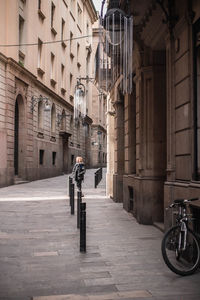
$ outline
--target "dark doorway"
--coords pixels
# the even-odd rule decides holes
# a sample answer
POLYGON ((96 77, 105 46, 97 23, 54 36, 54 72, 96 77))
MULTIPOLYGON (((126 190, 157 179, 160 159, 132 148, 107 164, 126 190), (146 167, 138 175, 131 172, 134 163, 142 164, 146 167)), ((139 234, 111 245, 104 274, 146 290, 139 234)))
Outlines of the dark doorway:
POLYGON ((69 168, 68 163, 69 158, 68 157, 68 138, 67 140, 63 138, 63 173, 66 173, 64 174, 68 173, 69 169, 68 171, 69 168))
POLYGON ((15 104, 15 112, 14 121, 15 119, 14 126, 14 173, 17 177, 25 179, 25 145, 24 145, 26 138, 26 132, 24 116, 24 105, 22 96, 19 94, 17 97, 15 104))
POLYGON ((15 175, 18 175, 18 160, 19 144, 19 114, 18 101, 16 101, 15 108, 15 126, 14 131, 15 129, 14 134, 14 163, 15 175))

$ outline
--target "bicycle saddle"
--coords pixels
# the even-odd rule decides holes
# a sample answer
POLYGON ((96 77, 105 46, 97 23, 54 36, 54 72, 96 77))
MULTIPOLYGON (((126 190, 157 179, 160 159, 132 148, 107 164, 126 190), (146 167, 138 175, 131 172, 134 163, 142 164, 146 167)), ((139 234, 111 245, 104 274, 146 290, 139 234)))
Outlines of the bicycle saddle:
POLYGON ((174 203, 177 204, 183 204, 185 199, 178 199, 174 200, 174 203))

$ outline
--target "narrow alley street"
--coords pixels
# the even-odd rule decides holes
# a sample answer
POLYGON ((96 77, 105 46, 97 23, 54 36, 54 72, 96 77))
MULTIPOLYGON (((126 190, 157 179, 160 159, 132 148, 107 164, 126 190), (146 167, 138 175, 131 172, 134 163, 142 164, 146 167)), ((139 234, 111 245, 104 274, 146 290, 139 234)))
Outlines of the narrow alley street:
POLYGON ((0 194, 0 300, 82 300, 134 299, 147 300, 200 300, 200 272, 188 277, 180 277, 171 272, 165 265, 161 256, 160 246, 163 233, 153 226, 139 225, 134 218, 124 210, 121 203, 115 203, 105 195, 105 186, 106 170, 104 169, 103 178, 97 189, 94 189, 94 169, 87 170, 83 187, 84 199, 87 206, 87 250, 85 254, 79 252, 79 233, 76 222, 76 204, 74 217, 70 213, 68 190, 68 175, 2 188, 0 194))

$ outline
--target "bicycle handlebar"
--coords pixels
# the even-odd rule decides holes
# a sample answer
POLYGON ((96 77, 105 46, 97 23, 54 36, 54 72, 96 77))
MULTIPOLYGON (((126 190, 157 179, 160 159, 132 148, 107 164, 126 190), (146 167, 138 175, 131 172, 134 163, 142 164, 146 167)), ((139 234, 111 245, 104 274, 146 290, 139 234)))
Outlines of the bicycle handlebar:
POLYGON ((199 200, 199 198, 192 198, 187 200, 189 201, 187 202, 199 200))
POLYGON ((173 201, 175 202, 171 204, 167 209, 172 208, 175 206, 179 206, 186 203, 199 200, 199 198, 192 198, 188 199, 177 199, 173 201))

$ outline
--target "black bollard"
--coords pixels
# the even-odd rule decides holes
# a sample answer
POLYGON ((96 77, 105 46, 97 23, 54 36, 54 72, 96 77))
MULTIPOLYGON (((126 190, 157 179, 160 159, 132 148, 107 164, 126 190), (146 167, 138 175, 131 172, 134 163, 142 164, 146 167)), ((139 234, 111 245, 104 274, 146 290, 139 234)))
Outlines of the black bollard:
POLYGON ((95 173, 95 189, 97 186, 97 173, 95 173))
POLYGON ((74 185, 72 182, 71 187, 70 201, 71 207, 71 215, 74 215, 74 185))
POLYGON ((86 252, 86 203, 80 203, 80 252, 86 252))
POLYGON ((77 193, 77 228, 80 228, 80 204, 82 201, 82 197, 81 199, 82 195, 82 193, 83 192, 79 191, 77 193))
MULTIPOLYGON (((72 181, 72 177, 69 176, 69 198, 71 195, 71 189, 72 181)), ((70 204, 71 206, 71 201, 70 204)), ((71 198, 70 197, 70 199, 71 199, 71 198)))

